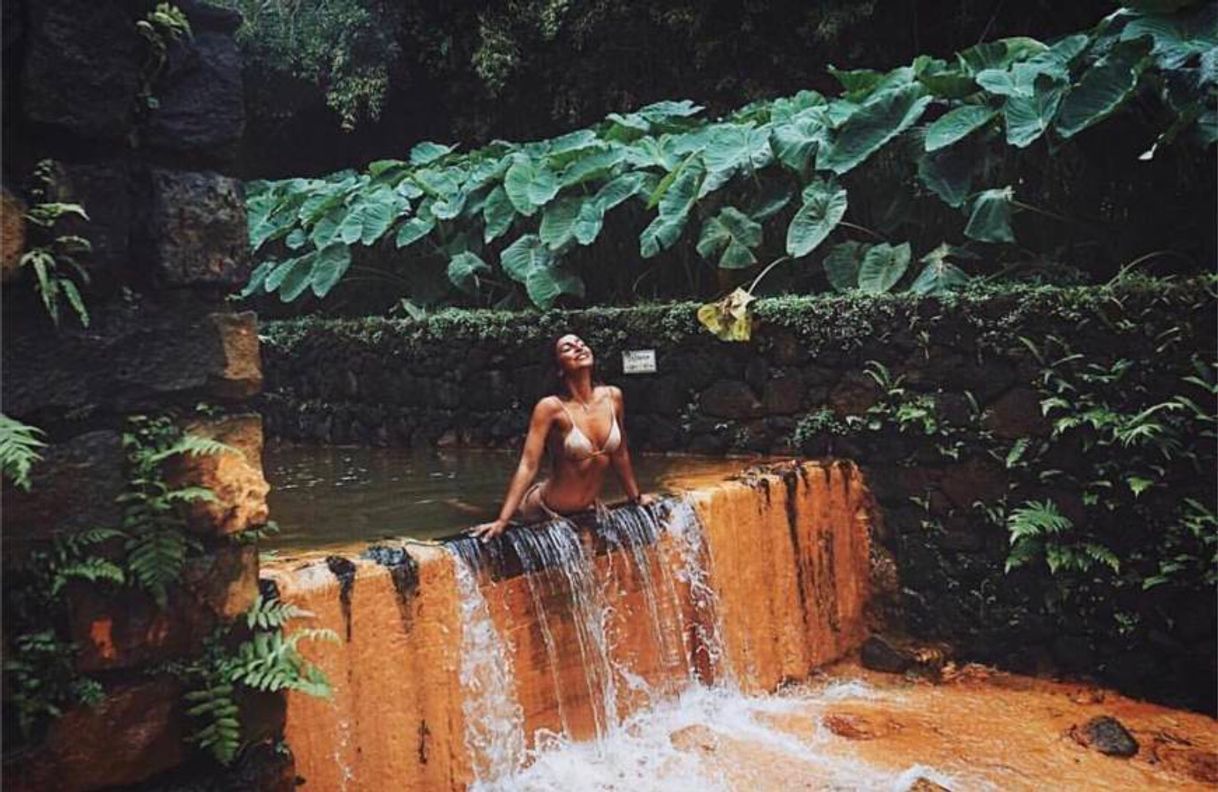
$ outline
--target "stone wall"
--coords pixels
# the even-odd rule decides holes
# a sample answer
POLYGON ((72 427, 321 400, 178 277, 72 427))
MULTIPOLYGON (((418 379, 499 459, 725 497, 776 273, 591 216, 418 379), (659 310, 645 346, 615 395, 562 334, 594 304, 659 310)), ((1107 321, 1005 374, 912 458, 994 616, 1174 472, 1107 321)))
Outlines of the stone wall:
MULTIPOLYGON (((48 444, 33 469, 29 493, 4 484, 5 660, 12 659, 14 631, 27 628, 31 614, 18 614, 29 580, 18 569, 25 559, 80 529, 120 527, 128 463, 123 436, 130 415, 169 414, 189 433, 220 439, 235 451, 196 459, 173 473, 179 481, 210 486, 218 497, 188 515, 193 542, 181 580, 171 586, 164 608, 136 587, 71 583, 62 591, 63 612, 40 614, 44 626, 75 642, 75 668, 103 685, 100 704, 71 707, 39 733, 23 737, 10 715, 17 689, 6 674, 4 776, 8 788, 82 790, 140 784, 169 788, 189 777, 196 788, 233 788, 184 739, 189 732, 180 683, 166 665, 195 657, 212 631, 243 613, 257 595, 258 559, 255 548, 233 538, 267 521, 260 418, 247 404, 263 385, 254 314, 233 309, 225 297, 249 275, 241 181, 226 174, 243 131, 242 85, 233 34, 242 20, 235 12, 180 0, 193 34, 169 45, 162 65, 135 26, 156 5, 150 0, 13 0, 4 4, 4 176, 3 411, 45 431, 48 444), (35 229, 23 227, 21 212, 35 163, 53 159, 50 193, 40 199, 82 204, 90 219, 63 221, 54 231, 86 237, 93 251, 80 257, 91 281, 80 290, 91 319, 86 327, 65 307, 55 327, 37 296, 31 268, 16 268, 23 235, 32 244, 35 229)), ((232 778, 257 778, 257 788, 291 788, 291 762, 257 746, 232 778)), ((121 558, 121 542, 100 551, 121 558)))
POLYGON ((964 656, 1024 669, 1096 674, 1137 693, 1212 709, 1213 694, 1183 680, 1213 677, 1215 667, 1213 585, 1159 586, 1143 594, 1140 585, 1113 583, 1121 593, 1050 575, 1043 559, 1005 573, 1011 543, 1006 521, 1016 506, 1051 499, 1082 532, 1097 533, 1145 577, 1169 550, 1162 537, 1187 497, 1214 504, 1214 447, 1203 421, 1159 472, 1138 472, 1156 484, 1136 495, 1116 473, 1097 495, 1089 490, 1098 469, 1138 450, 1097 446, 1083 429, 1056 436, 1041 403, 1055 394, 1047 371, 1060 359, 1092 399, 1108 400, 1126 416, 1184 393, 1212 416, 1213 395, 1183 380, 1215 359, 1213 281, 1128 281, 1103 288, 1025 288, 971 292, 946 298, 901 296, 773 299, 758 302, 758 324, 751 343, 722 343, 698 327, 691 304, 536 314, 444 312, 421 321, 300 319, 263 326, 266 390, 260 401, 269 435, 298 441, 328 443, 515 446, 521 440, 530 407, 554 382, 546 357, 549 339, 564 331, 581 333, 598 355, 599 374, 624 389, 632 449, 713 453, 748 451, 846 457, 861 463, 886 516, 876 538, 896 559, 901 594, 889 604, 893 619, 921 637, 952 640, 964 656), (621 375, 621 350, 655 348, 659 371, 646 375, 621 375), (1062 588, 1087 602, 1078 605, 1053 593, 1062 588), (1134 364, 1109 384, 1102 379, 1129 362, 1134 364))

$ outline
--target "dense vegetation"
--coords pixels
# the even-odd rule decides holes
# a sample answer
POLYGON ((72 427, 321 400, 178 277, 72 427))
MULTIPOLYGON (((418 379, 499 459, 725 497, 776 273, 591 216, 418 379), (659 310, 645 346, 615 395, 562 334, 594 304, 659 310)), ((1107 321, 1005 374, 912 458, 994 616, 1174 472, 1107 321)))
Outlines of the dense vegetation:
POLYGON ((327 177, 250 184, 250 241, 261 257, 246 294, 277 293, 284 302, 331 297, 329 307, 358 312, 417 311, 440 303, 508 307, 713 295, 776 262, 768 287, 796 291, 909 288, 926 293, 958 286, 972 275, 1023 275, 1062 283, 1109 277, 1123 264, 1173 258, 1175 269, 1204 270, 1211 259, 1212 180, 1196 162, 1211 157, 1218 132, 1215 7, 1211 4, 1166 11, 1119 9, 1090 30, 1046 44, 1027 38, 1007 39, 963 49, 952 62, 924 56, 890 72, 830 70, 843 87, 835 97, 808 90, 777 100, 755 102, 712 121, 690 100, 661 102, 549 140, 520 144, 498 141, 464 155, 441 143, 418 143, 407 161, 383 160, 327 177))
POLYGON ((791 94, 803 88, 833 90, 825 64, 891 69, 924 52, 942 56, 976 42, 1012 36, 1052 37, 1084 28, 1112 10, 1112 0, 1082 0, 1064 5, 1046 0, 920 0, 916 3, 880 3, 870 0, 649 1, 485 0, 456 4, 435 1, 335 0, 307 3, 278 0, 220 0, 240 10, 247 19, 238 37, 244 64, 248 129, 243 166, 250 177, 312 176, 400 154, 411 140, 455 138, 477 146, 497 138, 532 141, 596 122, 612 111, 624 112, 669 97, 688 97, 720 116, 748 101, 791 94))

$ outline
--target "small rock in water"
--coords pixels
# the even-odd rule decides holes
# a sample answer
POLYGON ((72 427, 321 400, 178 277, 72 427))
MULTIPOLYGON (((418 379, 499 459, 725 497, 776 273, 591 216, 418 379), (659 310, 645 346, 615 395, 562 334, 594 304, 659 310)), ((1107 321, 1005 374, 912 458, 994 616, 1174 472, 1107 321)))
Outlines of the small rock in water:
POLYGON ((900 725, 891 721, 877 723, 866 717, 858 714, 839 712, 829 712, 822 717, 821 722, 827 730, 836 735, 851 740, 869 740, 878 738, 900 729, 900 725))
POLYGON ((894 647, 883 639, 877 636, 870 636, 861 647, 860 660, 864 667, 871 670, 892 673, 902 673, 913 665, 914 659, 909 653, 894 647))
POLYGON ((1109 756, 1130 757, 1138 752, 1139 746, 1137 742, 1125 727, 1117 720, 1110 716, 1097 716, 1080 727, 1072 727, 1069 734, 1079 743, 1109 756))
POLYGON ((947 788, 931 780, 924 777, 918 777, 908 789, 908 792, 952 792, 947 788))
POLYGON ((718 747, 719 741, 718 735, 711 729, 701 724, 694 724, 675 731, 670 734, 670 741, 676 749, 686 751, 697 751, 705 754, 714 753, 718 747))

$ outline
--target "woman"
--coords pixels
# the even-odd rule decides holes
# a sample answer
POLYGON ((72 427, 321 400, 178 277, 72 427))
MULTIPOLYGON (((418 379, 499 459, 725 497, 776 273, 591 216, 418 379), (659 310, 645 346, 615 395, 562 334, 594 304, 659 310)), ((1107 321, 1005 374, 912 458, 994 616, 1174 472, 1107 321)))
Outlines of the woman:
POLYGON ((525 523, 581 511, 594 504, 603 484, 606 469, 612 466, 630 500, 636 503, 651 502, 641 495, 634 475, 623 426, 624 404, 620 388, 596 384, 593 380, 594 356, 586 344, 574 333, 558 337, 552 348, 562 386, 559 394, 542 398, 533 409, 520 463, 510 483, 498 519, 470 529, 470 533, 486 541, 504 531, 514 514, 525 523), (551 479, 534 483, 547 440, 553 465, 551 479))

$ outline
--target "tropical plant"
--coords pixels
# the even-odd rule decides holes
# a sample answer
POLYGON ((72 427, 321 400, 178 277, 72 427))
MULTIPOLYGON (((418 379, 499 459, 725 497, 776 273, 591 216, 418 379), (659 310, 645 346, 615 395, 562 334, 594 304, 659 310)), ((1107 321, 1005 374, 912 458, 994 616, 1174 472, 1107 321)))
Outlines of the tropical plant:
POLYGON ((30 238, 39 243, 27 248, 20 256, 19 266, 30 268, 34 274, 34 282, 45 308, 55 325, 59 325, 62 302, 67 302, 83 326, 89 325, 89 315, 80 292, 82 286, 89 283, 89 276, 77 257, 91 252, 91 242, 76 234, 56 233, 55 226, 65 217, 75 217, 87 222, 89 218, 82 205, 54 200, 53 196, 56 179, 56 164, 51 160, 42 160, 35 167, 32 178, 31 197, 40 202, 31 205, 24 215, 25 220, 34 228, 30 238))
POLYGON ((143 106, 152 109, 157 108, 159 104, 152 92, 152 87, 166 63, 169 44, 185 36, 189 38, 193 36, 190 24, 184 12, 174 4, 166 2, 160 2, 141 19, 135 23, 136 31, 149 47, 139 75, 139 97, 143 106))
POLYGON ((45 447, 46 443, 38 438, 44 434, 40 429, 20 422, 0 413, 0 473, 19 488, 28 491, 30 487, 30 472, 34 463, 41 459, 38 449, 45 447))
POLYGON ((238 688, 267 692, 294 690, 313 696, 328 697, 331 693, 329 682, 319 668, 305 660, 298 650, 299 642, 309 640, 338 641, 337 634, 327 629, 299 628, 285 636, 284 629, 290 620, 313 617, 310 613, 274 597, 267 599, 260 595, 245 614, 244 624, 250 636, 230 649, 233 626, 220 629, 209 640, 201 657, 190 663, 171 666, 169 670, 186 682, 189 688, 184 696, 187 713, 197 725, 187 739, 209 753, 223 765, 231 764, 241 749, 240 707, 237 701, 238 688))
MULTIPOLYGON (((1119 9, 1090 31, 1045 44, 1025 37, 981 44, 958 53, 953 63, 925 56, 891 72, 831 70, 844 89, 833 98, 811 91, 750 105, 710 122, 690 100, 661 102, 549 140, 520 144, 498 141, 466 155, 431 141, 413 147, 408 161, 378 160, 362 172, 344 171, 325 178, 251 183, 248 192, 251 246, 261 258, 244 294, 274 293, 288 303, 308 293, 325 298, 367 249, 401 260, 389 270, 369 266, 365 275, 399 283, 413 301, 425 304, 452 294, 494 302, 520 291, 541 308, 585 295, 587 280, 603 273, 575 265, 612 237, 606 230, 618 215, 627 228, 641 225, 634 254, 646 261, 674 251, 689 265, 678 243, 689 232, 698 254, 727 278, 757 265, 764 251, 781 252, 804 270, 828 241, 839 240, 820 261, 832 288, 884 292, 906 281, 922 294, 953 288, 967 279, 962 265, 978 246, 1015 244, 1015 212, 1046 212, 1018 197, 1015 182, 998 182, 998 161, 1039 141, 1062 146, 1139 98, 1158 135, 1148 157, 1170 145, 1212 146, 1217 135, 1213 5, 1175 10, 1119 9), (850 179, 865 179, 870 169, 916 169, 915 192, 888 196, 889 207, 867 212, 880 221, 879 231, 850 221, 850 179), (958 212, 962 245, 945 242, 920 251, 890 234, 899 232, 909 205, 930 200, 949 216, 958 212), (909 269, 917 253, 923 267, 909 269)), ((633 255, 619 246, 613 255, 633 255)))

